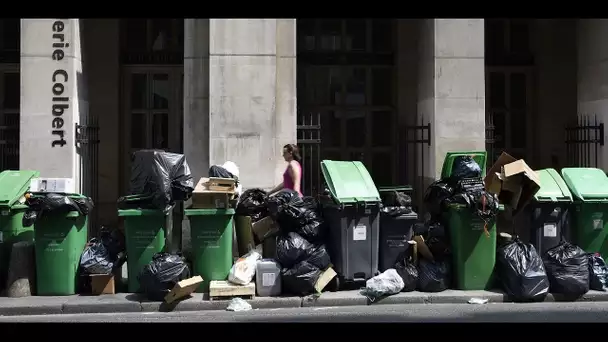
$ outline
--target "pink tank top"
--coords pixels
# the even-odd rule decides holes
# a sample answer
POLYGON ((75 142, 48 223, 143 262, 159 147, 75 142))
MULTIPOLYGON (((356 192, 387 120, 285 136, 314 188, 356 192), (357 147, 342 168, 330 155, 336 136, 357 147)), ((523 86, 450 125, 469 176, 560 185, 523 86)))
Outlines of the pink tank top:
MULTIPOLYGON (((288 165, 283 175, 283 184, 285 189, 295 190, 294 187, 294 183, 292 178, 288 171, 289 167, 288 165)), ((300 163, 296 161, 296 164, 300 172, 300 176, 302 169, 300 163)), ((302 192, 299 192, 299 195, 302 196, 302 192)))

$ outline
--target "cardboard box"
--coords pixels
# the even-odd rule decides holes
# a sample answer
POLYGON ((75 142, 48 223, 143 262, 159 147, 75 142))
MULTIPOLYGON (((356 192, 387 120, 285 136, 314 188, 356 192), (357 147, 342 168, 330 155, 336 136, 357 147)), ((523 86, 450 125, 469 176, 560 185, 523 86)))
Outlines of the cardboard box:
POLYGON ((73 179, 69 178, 33 178, 30 182, 30 192, 40 192, 44 193, 48 192, 57 193, 71 194, 75 193, 75 187, 73 179))
POLYGON ((170 304, 175 301, 182 298, 188 296, 196 290, 203 281, 203 278, 199 276, 195 276, 188 279, 183 280, 177 283, 171 291, 166 295, 164 299, 166 303, 170 304))
POLYGON ((235 191, 236 181, 231 178, 223 178, 211 177, 206 179, 206 186, 207 190, 214 191, 232 192, 233 194, 235 191))
POLYGON ((270 217, 266 217, 252 224, 252 230, 258 239, 258 241, 263 241, 267 238, 275 235, 279 230, 279 228, 275 221, 270 217))
POLYGON ((222 190, 213 190, 209 189, 209 178, 202 177, 198 182, 192 194, 192 198, 191 199, 192 203, 190 208, 195 209, 226 209, 230 207, 230 201, 234 195, 234 191, 222 190))
POLYGON ((90 274, 91 284, 91 291, 92 295, 115 294, 115 283, 113 274, 90 274))
POLYGON ((523 209, 540 189, 540 179, 537 173, 528 166, 523 159, 517 160, 504 151, 497 161, 490 169, 484 180, 485 186, 487 191, 497 195, 500 203, 511 209, 513 217, 523 209))

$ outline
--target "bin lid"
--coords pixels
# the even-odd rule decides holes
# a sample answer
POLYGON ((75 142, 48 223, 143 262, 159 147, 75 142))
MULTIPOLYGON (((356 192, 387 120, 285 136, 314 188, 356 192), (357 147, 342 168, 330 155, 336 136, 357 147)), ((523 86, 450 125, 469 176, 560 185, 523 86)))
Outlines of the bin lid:
POLYGON ((441 177, 442 179, 450 177, 452 174, 453 169, 453 165, 457 157, 468 156, 472 156, 474 160, 478 163, 481 168, 482 172, 481 176, 484 177, 486 173, 486 169, 487 151, 459 151, 457 152, 447 152, 444 161, 441 173, 441 177))
POLYGON ((11 207, 26 193, 30 185, 31 179, 40 176, 38 171, 25 170, 15 171, 8 170, 0 173, 0 207, 11 207))
POLYGON ((608 201, 608 178, 603 170, 595 168, 564 168, 562 171, 562 175, 565 182, 568 186, 573 194, 579 199, 585 201, 608 201))
POLYGON ((572 195, 563 179, 557 172, 555 169, 550 168, 536 171, 540 179, 540 188, 534 197, 536 201, 567 202, 572 202, 572 195))
POLYGON ((185 209, 183 213, 187 216, 205 216, 203 215, 212 216, 217 216, 221 215, 224 216, 234 215, 235 211, 234 209, 230 208, 226 209, 185 209))
POLYGON ((402 186, 396 186, 382 187, 378 187, 377 189, 379 193, 388 192, 398 191, 399 192, 411 192, 413 191, 413 187, 409 185, 404 185, 402 186))
POLYGON ((323 160, 321 163, 321 168, 325 181, 334 200, 340 204, 360 202, 380 202, 380 195, 368 171, 361 161, 343 161, 323 160))
POLYGON ((118 216, 121 217, 145 216, 165 216, 168 214, 165 214, 162 210, 148 209, 119 209, 118 212, 118 216))

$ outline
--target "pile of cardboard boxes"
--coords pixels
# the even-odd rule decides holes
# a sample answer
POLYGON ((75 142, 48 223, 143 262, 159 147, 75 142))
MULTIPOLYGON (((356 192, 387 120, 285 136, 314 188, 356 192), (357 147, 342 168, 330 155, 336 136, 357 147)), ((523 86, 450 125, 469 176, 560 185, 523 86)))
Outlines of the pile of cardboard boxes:
POLYGON ((504 209, 503 214, 499 215, 497 227, 500 233, 514 233, 525 238, 530 234, 525 230, 518 230, 518 225, 513 223, 517 215, 522 212, 523 208, 533 199, 535 194, 539 191, 541 183, 537 172, 531 169, 523 159, 516 159, 504 151, 488 172, 484 180, 485 186, 487 191, 498 196, 500 204, 504 205, 504 209))

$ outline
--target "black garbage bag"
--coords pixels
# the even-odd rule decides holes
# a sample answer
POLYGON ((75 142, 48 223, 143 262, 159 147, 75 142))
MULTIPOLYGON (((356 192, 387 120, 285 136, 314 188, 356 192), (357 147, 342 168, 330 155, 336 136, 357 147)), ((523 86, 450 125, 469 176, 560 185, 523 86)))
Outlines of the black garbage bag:
MULTIPOLYGON (((135 204, 142 209, 158 209, 167 212, 172 209, 175 201, 184 201, 190 198, 194 188, 194 184, 188 164, 184 155, 179 154, 153 150, 141 150, 133 153, 131 157, 131 174, 129 195, 135 195, 150 198, 144 203, 135 204)), ((119 199, 119 207, 124 208, 132 208, 131 203, 127 202, 124 197, 119 199)))
POLYGON ((469 190, 465 192, 460 192, 451 197, 446 200, 447 203, 463 204, 473 212, 477 216, 484 221, 488 222, 495 219, 499 211, 499 201, 496 195, 488 192, 484 189, 476 191, 469 190))
POLYGON ((446 234, 445 226, 438 222, 427 222, 426 224, 428 227, 425 237, 425 243, 429 249, 435 261, 441 262, 450 258, 451 250, 449 240, 446 234))
POLYGON ((459 156, 454 159, 452 167, 452 171, 451 178, 458 179, 471 178, 475 178, 482 177, 482 172, 480 167, 476 161, 470 156, 459 156))
POLYGON ((382 205, 381 212, 385 213, 391 216, 398 216, 412 213, 412 201, 410 196, 402 192, 394 190, 386 193, 382 195, 382 205))
POLYGON ((318 217, 317 218, 304 225, 299 227, 294 231, 306 239, 311 242, 315 242, 324 241, 326 234, 326 227, 325 222, 322 218, 318 217))
POLYGON ((101 242, 106 248, 110 256, 111 260, 116 261, 119 257, 120 253, 125 252, 125 239, 123 235, 120 230, 116 229, 110 229, 102 226, 100 230, 100 238, 101 242))
POLYGON ((282 268, 281 274, 283 291, 286 293, 299 296, 303 296, 311 294, 316 291, 314 287, 322 272, 319 268, 306 261, 302 261, 289 268, 282 268))
POLYGON ((424 204, 427 210, 432 217, 436 217, 441 215, 445 206, 445 201, 454 195, 454 188, 449 185, 447 181, 440 180, 431 184, 427 189, 424 199, 424 204))
POLYGON ((81 255, 80 262, 80 266, 82 271, 87 274, 111 274, 114 267, 114 264, 106 247, 98 239, 94 238, 89 241, 89 242, 81 255))
POLYGON ((442 262, 438 261, 432 262, 423 258, 419 260, 418 271, 418 280, 417 287, 420 292, 440 292, 448 289, 450 281, 450 276, 449 263, 444 261, 442 262))
POLYGON ((298 228, 311 222, 318 220, 319 217, 316 211, 318 206, 315 200, 311 197, 306 197, 299 200, 294 200, 290 203, 284 204, 276 211, 272 211, 278 222, 282 222, 291 227, 284 227, 284 229, 294 231, 298 228))
POLYGON ((235 211, 237 215, 246 216, 250 216, 253 222, 256 222, 268 216, 268 209, 266 201, 266 191, 256 188, 245 190, 239 198, 235 211))
POLYGON ((549 281, 551 293, 556 293, 565 295, 571 297, 578 297, 583 295, 589 291, 589 262, 587 254, 581 248, 563 240, 560 244, 548 250, 543 256, 543 260, 549 281))
POLYGON ((589 284, 591 290, 602 291, 608 291, 608 268, 604 260, 599 253, 588 253, 590 281, 589 284))
POLYGON ((302 200, 298 193, 290 189, 283 189, 277 193, 267 198, 267 203, 270 214, 277 220, 278 216, 283 209, 289 204, 301 204, 302 200))
POLYGON ((394 266, 394 268, 402 279, 404 284, 404 286, 401 292, 408 292, 415 291, 417 286, 418 280, 418 271, 415 265, 410 260, 404 259, 397 262, 394 266))
POLYGON ((180 281, 190 277, 190 271, 183 257, 179 255, 162 252, 154 255, 152 261, 144 267, 138 277, 141 290, 146 295, 149 300, 159 301, 163 301, 166 294, 170 292, 173 287, 180 281))
POLYGON ((283 268, 291 268, 296 264, 309 258, 313 253, 315 247, 300 235, 293 232, 282 234, 276 238, 276 259, 283 268))
POLYGON ((47 193, 43 196, 33 196, 28 198, 25 202, 28 208, 22 219, 23 226, 28 227, 32 225, 37 220, 44 216, 49 215, 66 214, 73 211, 77 212, 81 215, 84 216, 88 215, 94 206, 93 201, 87 197, 71 197, 66 195, 54 193, 47 193))
POLYGON ((517 238, 514 239, 499 247, 497 251, 495 271, 502 288, 512 301, 519 302, 540 302, 544 300, 549 291, 549 281, 543 263, 542 258, 538 254, 534 246, 528 243, 524 243, 517 238))
POLYGON ((325 245, 319 245, 314 247, 310 252, 310 254, 307 258, 306 261, 311 264, 315 266, 321 270, 326 270, 330 266, 331 262, 329 254, 326 249, 325 245))

